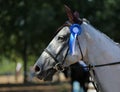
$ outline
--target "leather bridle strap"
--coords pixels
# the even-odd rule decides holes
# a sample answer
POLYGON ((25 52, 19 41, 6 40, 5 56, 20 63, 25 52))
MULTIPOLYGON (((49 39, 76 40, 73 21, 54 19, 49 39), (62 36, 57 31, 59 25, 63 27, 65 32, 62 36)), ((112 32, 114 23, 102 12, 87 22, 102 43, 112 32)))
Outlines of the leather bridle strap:
POLYGON ((81 60, 83 60, 83 55, 80 43, 78 39, 78 35, 77 37, 77 41, 78 45, 81 55, 81 60))
POLYGON ((96 67, 100 67, 111 66, 120 64, 120 62, 115 62, 113 63, 102 64, 94 65, 89 64, 89 65, 82 67, 84 68, 88 68, 90 70, 94 69, 96 67))
POLYGON ((58 63, 59 61, 52 55, 48 49, 44 49, 44 51, 52 57, 55 61, 56 62, 58 63))
POLYGON ((59 70, 60 71, 64 71, 64 68, 63 67, 56 58, 52 55, 48 49, 43 50, 49 55, 50 55, 51 58, 52 56, 53 60, 54 58, 55 64, 52 68, 58 71, 59 70))
POLYGON ((64 68, 63 65, 63 64, 65 60, 67 55, 68 55, 69 47, 68 47, 64 57, 62 61, 62 62, 57 59, 58 56, 63 50, 66 45, 65 43, 62 48, 57 54, 55 57, 47 48, 44 50, 47 54, 48 54, 54 59, 55 63, 55 66, 54 64, 53 69, 57 70, 58 71, 64 71, 65 66, 64 68))

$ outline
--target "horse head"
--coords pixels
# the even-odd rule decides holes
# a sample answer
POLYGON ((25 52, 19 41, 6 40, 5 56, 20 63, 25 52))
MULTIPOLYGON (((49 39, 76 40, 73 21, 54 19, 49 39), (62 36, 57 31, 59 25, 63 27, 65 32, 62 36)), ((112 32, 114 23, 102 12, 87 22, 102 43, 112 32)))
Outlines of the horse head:
POLYGON ((39 79, 50 80, 52 79, 53 74, 57 71, 63 71, 65 67, 70 66, 70 65, 75 63, 79 61, 85 57, 86 49, 85 39, 83 35, 84 35, 84 33, 82 29, 81 24, 84 22, 79 18, 79 14, 80 13, 76 12, 73 13, 69 7, 65 6, 65 8, 69 21, 65 22, 65 24, 61 27, 60 28, 58 32, 51 42, 49 44, 42 53, 41 55, 35 64, 34 67, 36 74, 39 79), (73 33, 72 35, 71 31, 72 29, 73 33), (76 33, 77 31, 78 33, 78 34, 76 33), (75 34, 74 32, 75 30, 75 34), (78 39, 79 37, 79 41, 78 39))

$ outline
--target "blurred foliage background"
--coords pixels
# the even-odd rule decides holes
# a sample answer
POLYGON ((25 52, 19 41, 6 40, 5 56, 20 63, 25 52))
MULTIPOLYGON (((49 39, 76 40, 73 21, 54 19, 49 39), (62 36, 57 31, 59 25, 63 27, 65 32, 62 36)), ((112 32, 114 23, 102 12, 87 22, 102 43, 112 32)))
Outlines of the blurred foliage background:
POLYGON ((79 12, 81 18, 85 18, 89 20, 91 24, 109 36, 114 40, 118 42, 120 42, 120 8, 119 3, 120 5, 120 0, 0 0, 0 64, 1 68, 4 64, 6 67, 1 71, 3 71, 7 68, 11 71, 14 71, 13 65, 11 65, 12 69, 12 70, 9 69, 10 63, 10 62, 14 62, 16 64, 17 60, 23 63, 24 67, 24 82, 27 82, 27 74, 28 66, 33 65, 40 54, 48 43, 52 38, 54 34, 58 27, 60 27, 64 22, 68 20, 64 9, 64 4, 68 5, 69 7, 75 11, 79 12))

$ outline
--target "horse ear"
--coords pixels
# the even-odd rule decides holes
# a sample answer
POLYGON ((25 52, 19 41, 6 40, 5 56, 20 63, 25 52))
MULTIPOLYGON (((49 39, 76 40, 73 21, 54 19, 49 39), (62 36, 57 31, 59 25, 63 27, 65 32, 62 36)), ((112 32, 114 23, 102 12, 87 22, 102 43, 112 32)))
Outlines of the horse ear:
POLYGON ((74 15, 71 9, 66 5, 64 5, 68 18, 71 23, 74 23, 74 15))
POLYGON ((74 13, 74 17, 77 19, 79 19, 79 14, 76 10, 74 13))
POLYGON ((81 20, 79 14, 76 10, 74 13, 74 21, 77 23, 81 24, 83 22, 82 19, 81 20))
POLYGON ((79 13, 76 11, 73 13, 71 9, 66 5, 65 4, 65 8, 69 21, 72 23, 80 23, 81 25, 82 21, 79 17, 79 13))

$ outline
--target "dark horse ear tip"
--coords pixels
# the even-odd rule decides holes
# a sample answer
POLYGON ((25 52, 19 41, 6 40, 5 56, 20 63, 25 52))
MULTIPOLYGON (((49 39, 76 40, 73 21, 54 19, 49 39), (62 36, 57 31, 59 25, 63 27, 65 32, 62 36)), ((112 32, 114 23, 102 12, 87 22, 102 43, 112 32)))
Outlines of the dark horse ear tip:
POLYGON ((65 8, 68 7, 65 3, 64 6, 65 8))
POLYGON ((68 8, 68 5, 64 5, 66 13, 67 12, 71 12, 72 14, 72 11, 69 6, 68 8))
POLYGON ((67 6, 69 5, 64 4, 65 9, 71 9, 67 6))
POLYGON ((79 13, 80 12, 76 11, 75 10, 74 15, 76 18, 79 18, 79 13))
POLYGON ((79 14, 76 10, 73 14, 73 11, 66 5, 64 5, 66 13, 67 13, 68 18, 71 23, 80 23, 81 25, 82 21, 79 17, 79 14))
POLYGON ((71 23, 75 22, 72 20, 74 20, 74 16, 72 10, 66 5, 64 5, 66 13, 67 13, 68 18, 71 23))

